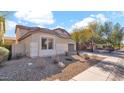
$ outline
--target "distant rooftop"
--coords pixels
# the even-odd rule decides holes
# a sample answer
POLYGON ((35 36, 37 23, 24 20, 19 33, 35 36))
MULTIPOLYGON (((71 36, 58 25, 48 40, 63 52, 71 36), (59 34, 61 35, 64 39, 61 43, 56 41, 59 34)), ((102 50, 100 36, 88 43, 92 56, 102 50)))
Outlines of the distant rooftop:
POLYGON ((4 36, 4 39, 10 39, 8 40, 12 39, 10 40, 16 40, 16 37, 4 36))

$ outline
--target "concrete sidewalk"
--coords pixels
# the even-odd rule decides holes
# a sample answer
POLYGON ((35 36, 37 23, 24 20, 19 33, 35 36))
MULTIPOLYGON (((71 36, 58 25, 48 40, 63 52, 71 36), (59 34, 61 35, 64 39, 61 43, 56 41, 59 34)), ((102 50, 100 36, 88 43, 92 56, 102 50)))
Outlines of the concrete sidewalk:
MULTIPOLYGON (((124 80, 124 77, 123 78, 121 77, 120 79, 120 77, 116 77, 116 73, 117 75, 118 76, 117 71, 119 71, 116 66, 119 66, 115 64, 119 64, 119 63, 121 59, 116 57, 107 57, 107 58, 97 64, 93 66, 81 73, 71 79, 70 81, 107 81, 120 80, 124 80)), ((122 76, 124 76, 124 75, 124 73, 123 74, 122 76)), ((124 71, 124 70, 123 68, 123 73, 124 71)))

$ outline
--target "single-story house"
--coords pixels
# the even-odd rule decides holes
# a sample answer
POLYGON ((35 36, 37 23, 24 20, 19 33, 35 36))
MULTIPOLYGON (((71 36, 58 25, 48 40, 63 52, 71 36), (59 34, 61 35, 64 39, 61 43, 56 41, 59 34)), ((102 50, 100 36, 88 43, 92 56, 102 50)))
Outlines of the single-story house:
POLYGON ((58 28, 51 30, 46 28, 34 27, 29 27, 20 25, 16 25, 16 31, 15 29, 16 37, 16 44, 14 44, 12 50, 14 55, 21 54, 31 57, 42 57, 55 55, 64 54, 66 52, 72 52, 76 50, 76 46, 74 41, 71 38, 69 33, 63 29, 62 28, 58 28))

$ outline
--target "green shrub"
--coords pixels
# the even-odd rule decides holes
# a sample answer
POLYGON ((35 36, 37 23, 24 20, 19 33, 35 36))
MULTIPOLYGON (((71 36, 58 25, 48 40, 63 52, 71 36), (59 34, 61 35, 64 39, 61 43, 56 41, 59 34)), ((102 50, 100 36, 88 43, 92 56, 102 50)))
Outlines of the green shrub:
POLYGON ((9 51, 8 61, 9 60, 10 60, 12 55, 11 46, 12 45, 8 45, 5 44, 1 46, 4 47, 8 49, 9 51))
POLYGON ((0 62, 7 60, 8 60, 9 52, 9 50, 3 47, 0 47, 0 62))

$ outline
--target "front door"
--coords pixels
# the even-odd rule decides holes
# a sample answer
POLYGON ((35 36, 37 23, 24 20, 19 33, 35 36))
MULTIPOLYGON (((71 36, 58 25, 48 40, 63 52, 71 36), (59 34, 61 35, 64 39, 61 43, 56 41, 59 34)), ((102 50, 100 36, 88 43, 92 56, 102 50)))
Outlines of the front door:
POLYGON ((37 57, 38 55, 38 43, 36 42, 32 42, 30 45, 30 56, 33 57, 37 57))

